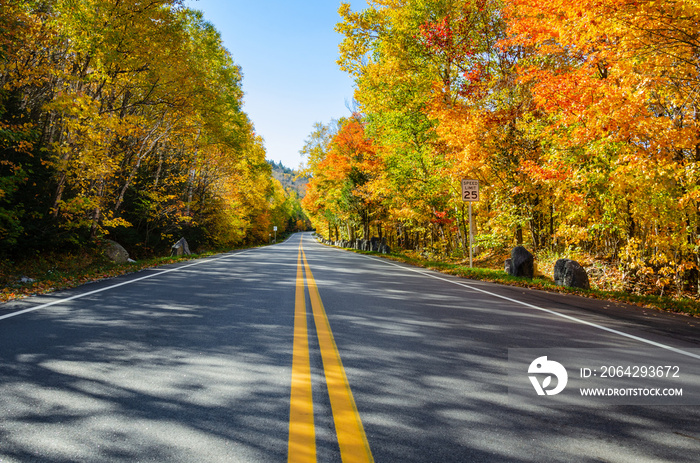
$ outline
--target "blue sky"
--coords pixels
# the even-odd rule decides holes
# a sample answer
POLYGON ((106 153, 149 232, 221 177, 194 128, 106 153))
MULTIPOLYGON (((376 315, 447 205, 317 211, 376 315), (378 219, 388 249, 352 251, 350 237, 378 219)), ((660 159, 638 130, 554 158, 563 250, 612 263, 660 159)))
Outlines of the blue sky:
MULTIPOLYGON (((257 133, 264 138, 268 160, 281 161, 286 167, 297 168, 303 160, 299 153, 315 122, 327 123, 331 120, 350 115, 348 107, 352 107, 353 83, 350 77, 339 69, 336 63, 341 36, 333 30, 340 18, 337 12, 341 0, 308 0, 304 1, 266 0, 186 0, 186 6, 202 11, 206 20, 213 24, 221 34, 224 44, 243 71, 244 109, 254 123, 257 133)), ((365 0, 350 0, 353 11, 367 8, 365 0)))

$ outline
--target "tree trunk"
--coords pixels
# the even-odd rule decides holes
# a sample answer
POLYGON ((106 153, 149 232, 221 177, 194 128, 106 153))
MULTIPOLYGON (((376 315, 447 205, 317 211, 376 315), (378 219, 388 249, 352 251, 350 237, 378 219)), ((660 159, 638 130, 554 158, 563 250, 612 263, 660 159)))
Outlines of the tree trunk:
POLYGON ((101 219, 101 209, 99 204, 102 202, 102 198, 104 194, 104 178, 99 179, 98 196, 98 204, 95 208, 93 212, 93 219, 91 227, 90 235, 90 239, 93 240, 97 237, 97 233, 99 228, 99 223, 101 219))
POLYGON ((51 211, 51 215, 53 219, 57 219, 59 212, 59 206, 65 187, 66 177, 65 173, 62 173, 59 178, 58 184, 57 186, 51 211))

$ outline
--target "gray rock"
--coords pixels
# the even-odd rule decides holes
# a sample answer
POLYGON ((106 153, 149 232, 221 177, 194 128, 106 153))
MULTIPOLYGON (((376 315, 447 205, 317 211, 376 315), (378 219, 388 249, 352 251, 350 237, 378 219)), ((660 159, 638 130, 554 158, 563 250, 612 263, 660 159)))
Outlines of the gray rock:
POLYGON ((171 246, 171 256, 191 255, 191 253, 187 242, 184 237, 177 242, 171 246))
POLYGON ((530 279, 534 278, 534 257, 524 246, 518 246, 511 251, 511 259, 512 263, 509 274, 518 277, 524 277, 530 279))
POLYGON ((568 259, 560 259, 555 263, 554 270, 554 280, 556 285, 585 289, 590 289, 590 285, 588 276, 584 268, 576 261, 568 259))
POLYGON ((386 241, 386 237, 384 237, 381 239, 381 243, 380 243, 378 252, 382 253, 383 254, 388 254, 391 252, 390 248, 387 244, 386 241))
POLYGON ((509 274, 511 274, 512 264, 512 260, 513 259, 509 258, 505 260, 504 267, 504 271, 509 274))
POLYGON ((128 262, 129 258, 129 254, 121 245, 114 241, 110 240, 105 240, 106 244, 105 253, 109 259, 116 263, 124 263, 128 262))

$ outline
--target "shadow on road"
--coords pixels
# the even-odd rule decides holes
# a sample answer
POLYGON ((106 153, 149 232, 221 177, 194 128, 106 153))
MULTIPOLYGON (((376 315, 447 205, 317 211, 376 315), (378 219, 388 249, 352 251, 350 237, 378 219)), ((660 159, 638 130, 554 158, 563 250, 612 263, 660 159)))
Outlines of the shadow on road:
MULTIPOLYGON (((645 347, 634 341, 531 310, 505 305, 498 299, 404 271, 400 277, 383 264, 345 252, 317 248, 307 252, 370 440, 376 461, 447 462, 597 462, 608 461, 667 462, 696 461, 700 446, 700 406, 589 406, 573 403, 554 405, 518 402, 508 399, 508 348, 543 348, 544 355, 551 348, 592 348, 645 347)), ((622 321, 608 320, 607 325, 626 330, 622 321)))
MULTIPOLYGON (((0 325, 0 409, 4 413, 0 425, 0 461, 64 463, 83 461, 284 461, 286 456, 293 313, 294 268, 288 271, 282 266, 296 264, 296 247, 278 247, 273 254, 266 250, 257 252, 258 261, 236 257, 185 269, 3 321, 0 325)), ((36 304, 58 296, 33 299, 36 304)))
MULTIPOLYGON (((0 322, 0 461, 53 463, 121 461, 281 462, 286 460, 296 264, 298 239, 288 243, 184 269, 0 322)), ((535 312, 501 305, 491 297, 406 272, 397 272, 371 259, 322 247, 304 238, 304 244, 376 462, 663 462, 696 461, 700 446, 700 407, 544 405, 508 400, 508 348, 591 348, 631 346, 635 343, 535 312)), ((332 420, 320 417, 317 422, 319 440, 329 437, 332 420)), ((318 355, 311 353, 314 381, 323 377, 318 355)), ((41 303, 61 296, 53 295, 21 303, 41 303)), ((324 461, 336 459, 322 442, 324 461)))

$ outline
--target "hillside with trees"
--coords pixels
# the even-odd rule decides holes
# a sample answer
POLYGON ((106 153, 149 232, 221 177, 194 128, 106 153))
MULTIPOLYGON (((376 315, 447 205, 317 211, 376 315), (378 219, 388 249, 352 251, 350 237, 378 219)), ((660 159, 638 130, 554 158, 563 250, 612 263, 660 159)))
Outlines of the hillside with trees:
POLYGON ((292 191, 296 193, 297 197, 301 199, 305 196, 308 182, 308 178, 304 177, 300 172, 285 166, 280 162, 268 161, 272 168, 272 176, 281 183, 285 190, 289 192, 292 191))

